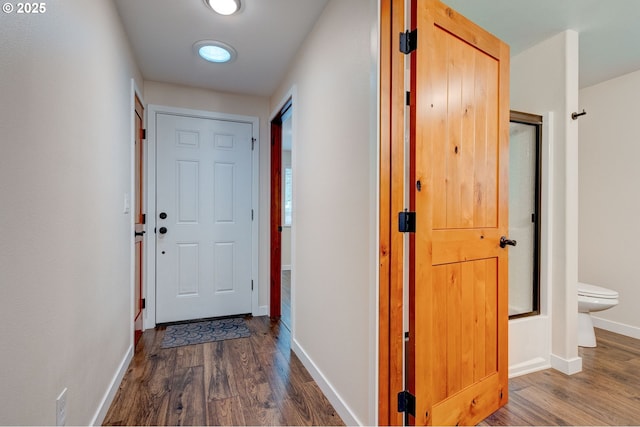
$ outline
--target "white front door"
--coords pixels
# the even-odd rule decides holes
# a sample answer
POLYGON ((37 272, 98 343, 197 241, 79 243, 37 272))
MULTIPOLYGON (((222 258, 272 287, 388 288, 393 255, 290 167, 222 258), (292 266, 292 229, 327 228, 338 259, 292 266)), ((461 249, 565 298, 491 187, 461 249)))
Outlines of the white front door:
POLYGON ((157 155, 156 236, 157 240, 156 269, 156 319, 158 323, 250 313, 252 290, 251 276, 252 256, 252 125, 247 123, 163 114, 157 114, 157 155))

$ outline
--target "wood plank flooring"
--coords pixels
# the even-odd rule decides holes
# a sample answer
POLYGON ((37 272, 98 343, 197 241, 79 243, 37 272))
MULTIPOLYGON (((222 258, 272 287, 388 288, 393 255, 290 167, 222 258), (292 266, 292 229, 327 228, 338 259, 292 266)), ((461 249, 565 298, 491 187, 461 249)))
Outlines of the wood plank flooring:
POLYGON ((266 317, 247 318, 252 337, 166 349, 160 349, 165 327, 145 331, 135 353, 134 357, 104 421, 104 425, 345 425, 296 356, 291 352, 289 331, 277 322, 272 322, 266 317))
MULTIPOLYGON (((165 328, 145 331, 129 368, 105 420, 103 425, 344 425, 342 421, 298 359, 289 349, 289 330, 265 317, 247 318, 252 337, 169 349, 160 349, 165 328)), ((640 425, 640 341, 596 328, 598 348, 580 348, 584 371, 570 377, 552 369, 510 379, 510 403, 479 424, 483 426, 560 425, 640 425)))
POLYGON ((552 369, 514 378, 509 381, 510 397, 509 403, 480 424, 485 426, 556 425, 640 425, 640 341, 603 330, 596 329, 598 348, 580 348, 579 353, 583 360, 583 371, 570 377, 552 369))

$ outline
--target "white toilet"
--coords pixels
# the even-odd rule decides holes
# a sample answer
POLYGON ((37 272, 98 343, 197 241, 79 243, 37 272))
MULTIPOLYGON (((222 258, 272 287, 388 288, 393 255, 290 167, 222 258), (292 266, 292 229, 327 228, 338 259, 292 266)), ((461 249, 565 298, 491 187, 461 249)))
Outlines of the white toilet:
POLYGON ((606 288, 578 282, 578 345, 582 347, 597 347, 593 324, 590 313, 605 310, 616 306, 619 302, 618 298, 619 296, 618 292, 606 288))

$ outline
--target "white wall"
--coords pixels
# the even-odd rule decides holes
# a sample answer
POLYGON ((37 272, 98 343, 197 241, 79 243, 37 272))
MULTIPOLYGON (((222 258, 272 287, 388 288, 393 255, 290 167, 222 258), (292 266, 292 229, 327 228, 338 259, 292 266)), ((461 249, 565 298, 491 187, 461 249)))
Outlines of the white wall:
POLYGON ((543 232, 547 233, 548 241, 542 243, 542 291, 548 298, 543 298, 543 316, 510 322, 510 365, 529 364, 534 367, 546 359, 556 368, 566 373, 573 373, 581 370, 581 360, 578 356, 577 337, 577 284, 578 158, 577 146, 578 138, 578 123, 570 118, 571 113, 578 110, 578 33, 570 30, 561 33, 513 57, 511 61, 511 109, 540 115, 551 114, 553 124, 544 124, 549 130, 546 146, 549 158, 543 184, 549 191, 543 195, 542 210, 548 213, 547 221, 543 218, 543 232), (530 340, 535 337, 540 342, 534 343, 530 340), (547 353, 550 339, 551 354, 547 353))
POLYGON ((303 44, 287 76, 271 99, 271 111, 276 111, 291 88, 295 86, 293 105, 293 192, 294 212, 292 233, 293 347, 311 371, 346 423, 374 424, 375 404, 375 354, 371 345, 377 338, 371 310, 377 288, 376 237, 377 129, 376 116, 377 58, 377 0, 331 0, 312 32, 303 44))
POLYGON ((259 243, 259 275, 258 280, 259 300, 258 305, 265 308, 269 306, 269 277, 270 237, 269 233, 270 187, 270 173, 269 100, 265 97, 232 94, 203 89, 151 81, 144 81, 144 94, 145 102, 150 104, 214 112, 259 117, 260 165, 260 190, 259 201, 260 209, 259 224, 260 228, 259 243))
POLYGON ((113 3, 107 0, 46 2, 47 11, 40 15, 0 14, 0 288, 0 425, 55 425, 56 397, 67 387, 67 425, 84 425, 102 421, 100 410, 111 383, 132 350, 133 308, 131 278, 132 215, 123 213, 124 195, 132 190, 131 177, 131 78, 135 77, 142 88, 142 82, 113 3))
POLYGON ((640 265, 637 260, 640 249, 640 225, 638 212, 640 212, 640 194, 637 189, 640 178, 640 141, 638 137, 638 119, 640 112, 638 97, 640 90, 640 70, 632 73, 580 90, 580 104, 589 113, 580 119, 580 139, 579 150, 580 166, 579 277, 581 281, 617 290, 620 294, 619 305, 609 310, 592 314, 597 326, 635 337, 640 339, 640 318, 638 314, 637 304, 640 299, 640 265))

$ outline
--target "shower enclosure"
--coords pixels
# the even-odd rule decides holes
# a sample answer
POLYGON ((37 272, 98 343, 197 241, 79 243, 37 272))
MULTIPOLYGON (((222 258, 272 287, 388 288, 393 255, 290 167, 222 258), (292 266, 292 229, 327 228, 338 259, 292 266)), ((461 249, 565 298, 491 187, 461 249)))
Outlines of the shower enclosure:
POLYGON ((542 116, 512 111, 510 127, 509 186, 509 237, 517 241, 517 246, 509 251, 509 317, 514 318, 540 314, 540 207, 541 169, 540 158, 541 150, 542 116))

